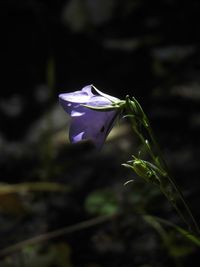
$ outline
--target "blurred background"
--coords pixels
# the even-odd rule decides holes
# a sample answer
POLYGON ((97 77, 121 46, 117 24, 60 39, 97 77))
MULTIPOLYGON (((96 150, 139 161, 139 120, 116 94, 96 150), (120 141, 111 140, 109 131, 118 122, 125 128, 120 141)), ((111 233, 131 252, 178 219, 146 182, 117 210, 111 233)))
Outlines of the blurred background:
POLYGON ((68 140, 69 119, 58 103, 58 93, 77 91, 91 83, 104 92, 122 99, 128 94, 137 98, 149 117, 165 157, 196 218, 200 222, 199 202, 200 198, 199 165, 200 143, 200 49, 199 45, 200 1, 172 0, 67 0, 44 1, 40 0, 1 1, 1 62, 2 66, 0 102, 0 249, 0 267, 75 267, 79 266, 90 267, 143 267, 194 266, 194 261, 200 262, 198 248, 171 228, 149 219, 145 215, 155 215, 181 225, 180 220, 173 209, 155 187, 146 184, 129 170, 120 165, 130 159, 133 153, 137 154, 140 145, 137 139, 132 133, 126 121, 122 120, 112 131, 103 149, 97 152, 88 143, 71 145, 68 140), (124 182, 131 179, 135 180, 125 187, 124 182))

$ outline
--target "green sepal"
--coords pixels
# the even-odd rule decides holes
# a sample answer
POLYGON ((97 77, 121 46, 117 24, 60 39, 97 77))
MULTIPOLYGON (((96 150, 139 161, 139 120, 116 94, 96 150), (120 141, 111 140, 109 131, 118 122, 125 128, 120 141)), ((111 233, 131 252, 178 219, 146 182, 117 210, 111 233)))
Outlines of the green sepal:
POLYGON ((142 160, 133 156, 134 159, 131 161, 126 162, 128 163, 122 164, 122 165, 128 168, 131 168, 138 176, 143 178, 146 181, 160 186, 161 183, 160 176, 162 172, 161 170, 160 170, 155 166, 149 162, 142 160))
POLYGON ((100 111, 104 112, 105 111, 111 111, 119 109, 122 109, 123 107, 124 101, 119 101, 111 105, 106 106, 102 106, 96 107, 85 104, 80 105, 87 108, 88 108, 92 110, 100 111))
POLYGON ((114 97, 106 94, 97 89, 94 85, 92 85, 93 89, 100 95, 109 100, 113 103, 115 103, 121 100, 119 99, 114 97))

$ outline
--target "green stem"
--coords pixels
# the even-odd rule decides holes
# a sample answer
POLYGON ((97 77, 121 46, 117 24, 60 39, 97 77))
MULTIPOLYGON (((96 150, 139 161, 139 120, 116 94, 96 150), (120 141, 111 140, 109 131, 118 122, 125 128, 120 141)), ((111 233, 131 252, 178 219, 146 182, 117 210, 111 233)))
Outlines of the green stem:
POLYGON ((186 218, 174 200, 171 199, 168 193, 165 189, 165 186, 160 187, 161 190, 173 206, 185 224, 189 227, 190 231, 200 234, 200 230, 198 225, 195 219, 189 206, 186 202, 182 193, 175 181, 169 174, 169 171, 166 163, 163 157, 159 146, 156 140, 148 119, 146 115, 137 100, 134 98, 132 102, 127 96, 126 102, 126 106, 125 106, 127 114, 130 115, 129 118, 131 122, 132 128, 137 135, 140 139, 142 143, 147 149, 148 153, 152 159, 155 165, 165 173, 167 174, 162 176, 167 179, 172 188, 176 193, 185 210, 191 221, 191 223, 186 218), (141 130, 141 124, 145 128, 147 132, 150 139, 150 143, 146 137, 145 139, 141 130))
MULTIPOLYGON (((168 166, 167 165, 163 157, 162 158, 162 154, 158 144, 156 140, 152 129, 148 121, 148 127, 147 129, 153 143, 157 151, 159 159, 161 159, 158 161, 162 163, 162 166, 165 170, 167 174, 167 176, 166 176, 168 180, 176 192, 179 196, 179 198, 181 201, 184 207, 192 222, 194 226, 192 228, 190 223, 187 223, 187 224, 191 230, 196 232, 199 234, 200 234, 200 230, 198 225, 195 219, 189 206, 186 202, 182 193, 182 192, 176 182, 169 174, 168 166)), ((179 209, 175 203, 174 204, 172 203, 175 208, 179 214, 182 218, 183 219, 184 217, 182 213, 179 209)), ((184 219, 185 222, 188 220, 184 219)))

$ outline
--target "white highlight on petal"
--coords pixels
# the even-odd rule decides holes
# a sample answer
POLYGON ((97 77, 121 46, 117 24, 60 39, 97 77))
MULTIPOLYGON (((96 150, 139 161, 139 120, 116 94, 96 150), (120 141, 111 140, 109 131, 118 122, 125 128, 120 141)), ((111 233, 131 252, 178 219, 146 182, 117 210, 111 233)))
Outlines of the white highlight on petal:
POLYGON ((72 109, 71 116, 72 117, 77 117, 81 116, 85 114, 85 112, 80 112, 73 110, 72 109))
POLYGON ((78 103, 87 103, 91 97, 92 96, 90 96, 85 92, 80 91, 76 91, 72 93, 69 93, 59 94, 59 98, 67 102, 78 103))
POLYGON ((73 142, 78 142, 82 140, 83 138, 82 139, 84 132, 80 132, 82 133, 77 134, 79 135, 73 136, 73 142))

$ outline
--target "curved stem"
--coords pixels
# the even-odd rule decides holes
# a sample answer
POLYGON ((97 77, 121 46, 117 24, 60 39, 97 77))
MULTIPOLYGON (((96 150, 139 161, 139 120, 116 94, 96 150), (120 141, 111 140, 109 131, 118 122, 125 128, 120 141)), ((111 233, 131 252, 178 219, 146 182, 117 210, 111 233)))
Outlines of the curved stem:
MULTIPOLYGON (((194 226, 194 227, 187 223, 187 225, 189 225, 189 228, 195 228, 197 233, 200 234, 200 230, 198 225, 192 213, 191 209, 187 203, 186 202, 181 190, 180 189, 175 180, 169 174, 168 166, 167 165, 163 157, 162 156, 161 151, 158 144, 156 140, 152 129, 151 128, 150 124, 148 122, 148 129, 147 129, 154 145, 155 146, 160 160, 167 174, 167 176, 168 180, 178 194, 181 201, 194 226)), ((176 204, 174 205, 173 205, 179 214, 179 216, 181 212, 180 211, 176 204)), ((183 220, 183 213, 181 216, 183 220)), ((184 220, 185 222, 185 219, 184 220)))
POLYGON ((161 177, 167 179, 172 188, 176 193, 186 212, 190 219, 191 223, 188 220, 175 202, 171 200, 171 199, 165 187, 165 180, 164 185, 160 188, 169 201, 173 206, 181 218, 184 222, 190 229, 192 231, 200 234, 200 230, 198 225, 195 219, 189 206, 186 202, 183 195, 176 182, 169 174, 168 167, 163 157, 159 146, 156 140, 148 119, 146 115, 137 100, 135 98, 132 102, 127 96, 126 103, 126 110, 129 116, 131 122, 132 128, 137 135, 140 139, 142 143, 147 149, 147 151, 154 163, 159 169, 166 174, 161 177), (145 128, 147 132, 150 139, 150 143, 146 138, 145 139, 141 130, 141 124, 145 128), (191 225, 192 222, 192 227, 191 225))

